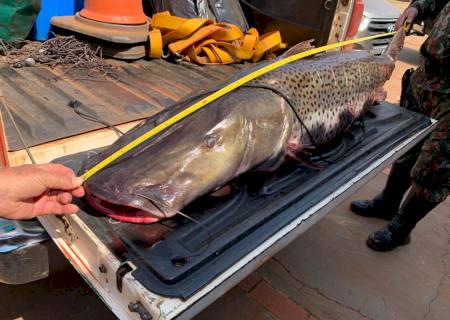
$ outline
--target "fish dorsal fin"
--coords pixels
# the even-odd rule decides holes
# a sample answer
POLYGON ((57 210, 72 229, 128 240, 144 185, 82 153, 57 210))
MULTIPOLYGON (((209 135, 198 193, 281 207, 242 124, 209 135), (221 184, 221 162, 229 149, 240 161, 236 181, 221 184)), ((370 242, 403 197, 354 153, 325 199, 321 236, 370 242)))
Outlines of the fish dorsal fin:
POLYGON ((303 52, 313 49, 315 46, 311 44, 316 40, 314 39, 308 39, 310 40, 303 41, 293 46, 288 50, 281 55, 280 58, 284 58, 303 52))

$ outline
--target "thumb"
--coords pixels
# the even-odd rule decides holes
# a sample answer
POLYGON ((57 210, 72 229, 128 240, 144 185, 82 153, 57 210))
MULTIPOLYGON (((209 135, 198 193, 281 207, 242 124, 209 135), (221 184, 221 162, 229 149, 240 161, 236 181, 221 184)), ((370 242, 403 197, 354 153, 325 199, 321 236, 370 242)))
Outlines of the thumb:
POLYGON ((395 30, 397 30, 404 26, 405 21, 407 18, 407 16, 403 14, 398 18, 398 20, 396 22, 395 26, 395 30))
POLYGON ((412 7, 410 7, 407 12, 407 16, 406 19, 405 19, 408 24, 412 24, 416 18, 418 14, 418 10, 416 8, 412 7))
POLYGON ((39 180, 47 189, 62 190, 72 190, 78 188, 82 183, 82 178, 76 177, 61 173, 57 173, 44 170, 42 170, 39 176, 39 180))

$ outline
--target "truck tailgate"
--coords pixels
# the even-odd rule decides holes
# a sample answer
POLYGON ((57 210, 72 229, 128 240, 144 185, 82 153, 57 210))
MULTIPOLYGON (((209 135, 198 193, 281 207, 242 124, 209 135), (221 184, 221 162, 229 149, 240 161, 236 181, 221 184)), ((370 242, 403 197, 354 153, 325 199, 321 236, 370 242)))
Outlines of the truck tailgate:
MULTIPOLYGON (((63 217, 41 217, 41 221, 65 255, 119 317, 140 319, 150 315, 154 318, 190 318, 213 301, 320 219, 353 192, 430 132, 433 126, 431 119, 388 104, 382 104, 372 108, 365 118, 364 127, 355 125, 348 135, 323 149, 317 157, 322 169, 318 170, 289 162, 275 172, 265 175, 248 173, 234 180, 231 194, 222 198, 204 196, 183 210, 201 223, 197 224, 180 216, 153 225, 137 225, 114 221, 96 212, 84 202, 79 202, 83 210, 77 216, 63 217)), ((83 160, 91 150, 56 160, 78 170, 83 160)))

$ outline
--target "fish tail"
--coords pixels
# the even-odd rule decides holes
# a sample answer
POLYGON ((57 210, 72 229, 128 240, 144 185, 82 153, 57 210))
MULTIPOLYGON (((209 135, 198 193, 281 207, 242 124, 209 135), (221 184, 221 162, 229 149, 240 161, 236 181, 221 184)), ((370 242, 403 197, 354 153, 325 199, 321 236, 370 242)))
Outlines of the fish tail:
POLYGON ((398 29, 391 41, 389 45, 382 54, 385 55, 392 59, 392 60, 396 61, 402 48, 403 48, 406 35, 406 33, 403 27, 398 29))

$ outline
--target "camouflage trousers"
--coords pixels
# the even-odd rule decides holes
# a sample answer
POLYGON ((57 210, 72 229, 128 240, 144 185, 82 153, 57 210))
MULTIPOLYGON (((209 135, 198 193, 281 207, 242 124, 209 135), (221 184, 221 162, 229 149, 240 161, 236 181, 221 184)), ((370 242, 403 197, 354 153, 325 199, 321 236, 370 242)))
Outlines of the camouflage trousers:
MULTIPOLYGON (((393 170, 410 170, 411 174, 411 182, 416 191, 424 196, 428 201, 436 203, 444 201, 449 194, 450 183, 450 92, 447 88, 440 86, 435 89, 429 86, 424 86, 420 85, 426 78, 425 74, 418 69, 413 73, 411 80, 404 93, 404 107, 412 111, 420 113, 438 120, 438 124, 431 134, 395 162, 393 166, 393 170)), ((444 81, 445 86, 449 84, 444 81)), ((442 84, 442 80, 438 83, 442 84)))

